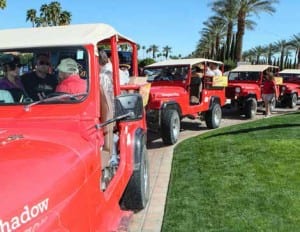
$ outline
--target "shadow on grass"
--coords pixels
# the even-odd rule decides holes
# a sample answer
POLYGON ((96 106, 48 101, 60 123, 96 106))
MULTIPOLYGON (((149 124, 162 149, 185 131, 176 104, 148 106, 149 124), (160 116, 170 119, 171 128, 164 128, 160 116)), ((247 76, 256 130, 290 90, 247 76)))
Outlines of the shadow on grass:
POLYGON ((300 124, 282 124, 278 125, 274 124, 276 125, 263 126, 259 127, 251 128, 242 129, 234 131, 226 132, 212 135, 205 138, 204 139, 226 135, 235 135, 247 133, 255 131, 265 130, 272 129, 277 129, 291 127, 300 127, 300 124))

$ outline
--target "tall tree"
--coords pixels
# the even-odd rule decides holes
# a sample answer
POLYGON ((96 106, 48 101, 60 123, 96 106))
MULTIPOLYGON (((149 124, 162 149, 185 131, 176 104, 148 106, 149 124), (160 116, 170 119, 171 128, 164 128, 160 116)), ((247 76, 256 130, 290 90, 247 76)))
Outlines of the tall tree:
POLYGON ((59 25, 69 25, 71 23, 71 19, 72 15, 70 12, 66 11, 62 11, 60 15, 59 16, 59 25))
POLYGON ((0 0, 0 9, 4 9, 6 6, 6 0, 0 0))
POLYGON ((35 9, 31 9, 27 10, 26 22, 29 21, 32 23, 32 27, 35 27, 36 19, 37 18, 36 13, 37 13, 35 9))
POLYGON ((294 34, 292 39, 290 43, 291 43, 291 45, 295 50, 295 63, 294 61, 296 68, 300 69, 300 33, 296 34, 298 35, 294 34))
POLYGON ((156 57, 156 53, 159 52, 159 47, 158 46, 153 44, 153 46, 152 44, 149 48, 149 52, 152 52, 152 58, 154 59, 156 57))
POLYGON ((49 9, 49 19, 52 25, 55 26, 60 25, 60 16, 62 12, 61 13, 62 9, 62 8, 59 2, 56 1, 52 2, 48 5, 49 9))
POLYGON ((271 14, 275 12, 275 7, 274 9, 273 4, 278 3, 278 0, 237 0, 239 8, 237 16, 238 16, 237 32, 236 45, 236 61, 240 61, 242 57, 243 37, 244 38, 246 23, 246 19, 252 16, 253 14, 258 15, 262 12, 270 13, 271 14))
POLYGON ((26 22, 27 21, 28 21, 32 22, 33 26, 39 27, 41 26, 46 27, 44 26, 49 26, 66 25, 70 24, 71 20, 71 13, 67 11, 62 11, 62 8, 59 2, 55 1, 52 2, 48 4, 42 4, 39 10, 39 17, 37 16, 37 12, 35 9, 31 9, 27 10, 26 22))
POLYGON ((267 64, 271 65, 275 62, 275 58, 273 63, 272 59, 273 58, 276 51, 276 46, 272 43, 270 44, 265 47, 266 51, 267 60, 267 64))
POLYGON ((164 55, 167 60, 169 56, 170 51, 171 53, 172 48, 168 46, 164 46, 166 47, 163 47, 163 55, 164 55))
POLYGON ((279 60, 279 65, 280 69, 283 69, 284 67, 284 61, 286 56, 288 56, 288 48, 289 44, 288 41, 284 40, 280 40, 275 43, 276 50, 280 53, 279 60))
POLYGON ((227 27, 226 30, 227 30, 226 34, 225 59, 229 59, 231 41, 233 36, 233 29, 236 23, 238 9, 237 0, 217 0, 212 3, 212 10, 216 13, 216 17, 218 17, 222 20, 223 20, 227 27))
POLYGON ((262 55, 266 54, 266 49, 263 47, 259 45, 260 46, 256 46, 256 47, 251 49, 252 54, 255 54, 256 58, 256 64, 264 63, 263 61, 262 63, 261 56, 264 56, 262 55))
POLYGON ((214 59, 218 59, 220 56, 220 46, 225 35, 226 30, 226 26, 225 22, 221 18, 214 16, 213 16, 203 23, 206 27, 202 30, 202 35, 204 36, 208 36, 210 37, 212 41, 211 48, 211 53, 210 58, 214 59))

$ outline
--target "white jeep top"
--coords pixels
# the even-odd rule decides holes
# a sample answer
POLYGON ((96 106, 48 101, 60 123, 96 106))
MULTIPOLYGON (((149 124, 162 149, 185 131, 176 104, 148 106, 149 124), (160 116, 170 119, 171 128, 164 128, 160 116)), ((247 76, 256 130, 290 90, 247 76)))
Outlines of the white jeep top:
POLYGON ((124 36, 119 33, 112 27, 106 24, 80 24, 76 25, 68 25, 62 26, 44 27, 26 28, 12 29, 0 30, 0 49, 11 49, 33 47, 65 46, 85 45, 90 44, 96 45, 100 41, 107 39, 115 35, 117 35, 119 39, 124 39, 133 42, 132 40, 124 36))

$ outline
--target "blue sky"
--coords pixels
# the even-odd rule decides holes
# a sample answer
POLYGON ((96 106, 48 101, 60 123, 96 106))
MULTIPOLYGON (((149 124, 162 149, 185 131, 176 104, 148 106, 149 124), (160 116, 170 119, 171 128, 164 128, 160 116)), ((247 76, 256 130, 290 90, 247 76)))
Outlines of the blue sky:
MULTIPOLYGON (((109 24, 115 28, 121 33, 131 38, 141 45, 148 47, 153 44, 158 45, 160 49, 167 45, 173 48, 171 55, 187 55, 194 51, 200 36, 200 32, 203 27, 203 22, 213 15, 208 5, 212 0, 153 0, 149 1, 133 0, 89 0, 83 1, 57 0, 61 3, 62 9, 72 12, 72 24, 101 22, 109 24)), ((253 31, 246 31, 244 42, 243 51, 259 45, 265 45, 283 39, 290 39, 292 35, 300 33, 300 15, 298 11, 300 8, 300 0, 280 0, 280 3, 275 6, 277 10, 275 14, 271 15, 263 13, 258 17, 252 17, 258 23, 253 31)), ((4 10, 0 10, 0 29, 24 27, 31 27, 31 23, 26 21, 26 11, 32 8, 39 10, 40 6, 51 1, 39 0, 22 1, 18 0, 7 0, 7 6, 4 10)))

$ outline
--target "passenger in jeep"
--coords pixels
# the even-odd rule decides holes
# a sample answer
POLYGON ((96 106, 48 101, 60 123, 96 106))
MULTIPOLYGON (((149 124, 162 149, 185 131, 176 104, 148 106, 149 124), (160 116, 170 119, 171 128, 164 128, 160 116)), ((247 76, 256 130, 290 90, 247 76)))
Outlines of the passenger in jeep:
POLYGON ((61 61, 57 68, 59 72, 58 74, 59 82, 58 86, 56 88, 55 92, 68 93, 74 94, 81 93, 85 93, 87 90, 87 85, 85 80, 81 79, 80 75, 79 77, 79 72, 78 65, 76 61, 70 58, 68 58, 61 60, 61 61))
POLYGON ((191 104, 198 104, 200 100, 200 94, 202 90, 202 80, 204 73, 204 66, 202 65, 197 65, 199 66, 194 66, 192 70, 192 74, 190 88, 190 100, 191 104))
POLYGON ((21 75, 21 80, 27 93, 28 93, 29 97, 35 101, 37 101, 44 98, 49 94, 54 92, 58 82, 57 78, 52 74, 50 74, 50 64, 49 57, 45 54, 42 54, 38 55, 36 64, 35 71, 28 73, 27 73, 22 76, 21 75))
POLYGON ((207 77, 208 76, 222 76, 222 72, 221 71, 216 63, 210 62, 206 72, 207 77))
POLYGON ((14 55, 8 54, 7 54, 0 58, 2 58, 1 62, 3 67, 4 73, 4 78, 0 80, 0 89, 3 90, 8 90, 11 94, 14 100, 14 102, 22 102, 27 96, 27 94, 19 77, 19 73, 21 65, 20 62, 20 58, 14 55))

